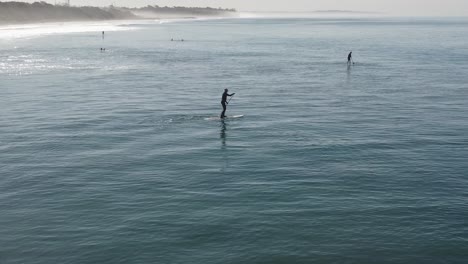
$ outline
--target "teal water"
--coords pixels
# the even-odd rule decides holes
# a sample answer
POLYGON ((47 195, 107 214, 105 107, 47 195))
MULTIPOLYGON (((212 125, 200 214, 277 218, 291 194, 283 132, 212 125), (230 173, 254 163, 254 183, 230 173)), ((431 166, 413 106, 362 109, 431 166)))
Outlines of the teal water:
POLYGON ((468 259, 468 161, 468 19, 421 19, 239 19, 166 23, 129 23, 120 27, 126 31, 107 31, 104 41, 99 32, 84 32, 0 38, 0 263, 110 263, 466 263, 468 259), (228 107, 227 115, 246 115, 242 118, 223 121, 205 120, 221 113, 220 97, 225 87, 236 93, 228 107), (355 65, 347 67, 346 56, 352 49, 355 65), (171 38, 183 38, 185 42, 170 42, 171 38))

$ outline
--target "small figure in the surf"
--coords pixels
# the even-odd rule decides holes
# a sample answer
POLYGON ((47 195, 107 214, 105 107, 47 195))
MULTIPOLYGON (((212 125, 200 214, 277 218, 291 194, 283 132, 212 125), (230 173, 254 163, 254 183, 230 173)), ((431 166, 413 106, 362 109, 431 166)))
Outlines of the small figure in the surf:
POLYGON ((228 94, 228 89, 225 89, 223 94, 222 97, 221 103, 223 108, 223 110, 220 116, 220 118, 225 118, 226 106, 229 102, 228 103, 227 98, 228 96, 232 97, 236 93, 228 94))
POLYGON ((347 61, 348 65, 351 65, 352 61, 352 50, 348 55, 348 63, 347 61))
POLYGON ((105 52, 107 50, 104 48, 100 48, 101 52, 105 52))
POLYGON ((102 31, 102 39, 106 38, 105 37, 105 33, 106 32, 102 31))

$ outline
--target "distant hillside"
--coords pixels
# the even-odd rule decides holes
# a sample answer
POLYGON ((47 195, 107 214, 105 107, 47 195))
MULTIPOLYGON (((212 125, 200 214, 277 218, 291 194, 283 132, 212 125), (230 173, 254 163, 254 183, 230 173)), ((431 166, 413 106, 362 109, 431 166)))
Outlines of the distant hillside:
POLYGON ((152 18, 191 17, 212 17, 231 16, 237 12, 233 9, 198 8, 176 7, 167 7, 149 6, 142 8, 123 8, 109 7, 105 8, 93 7, 77 7, 58 5, 53 5, 43 2, 28 3, 20 2, 0 2, 0 24, 24 23, 45 22, 78 21, 101 20, 135 19, 152 18))
POLYGON ((114 8, 82 7, 76 7, 53 5, 43 2, 36 2, 31 4, 22 2, 0 2, 0 23, 22 23, 39 22, 62 21, 91 20, 105 20, 122 19, 137 18, 134 14, 128 11, 121 10, 114 8))

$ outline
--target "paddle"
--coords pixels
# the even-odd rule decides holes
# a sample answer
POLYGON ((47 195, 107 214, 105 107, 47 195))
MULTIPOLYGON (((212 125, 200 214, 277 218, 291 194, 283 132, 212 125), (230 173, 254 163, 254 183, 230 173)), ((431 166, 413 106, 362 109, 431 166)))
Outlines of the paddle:
POLYGON ((229 104, 229 103, 235 94, 233 94, 228 101, 227 104, 229 104))

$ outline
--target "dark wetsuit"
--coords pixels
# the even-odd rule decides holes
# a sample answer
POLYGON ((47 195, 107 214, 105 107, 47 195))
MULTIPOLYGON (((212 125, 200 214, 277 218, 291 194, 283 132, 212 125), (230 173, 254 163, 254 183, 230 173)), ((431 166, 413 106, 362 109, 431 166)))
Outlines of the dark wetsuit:
POLYGON ((227 96, 232 96, 235 94, 233 93, 234 94, 229 94, 225 91, 222 96, 221 105, 222 103, 223 110, 220 116, 220 118, 224 118, 225 116, 226 107, 227 101, 227 96))
POLYGON ((352 58, 352 52, 350 52, 348 56, 348 63, 350 63, 352 58))

